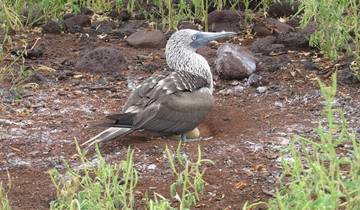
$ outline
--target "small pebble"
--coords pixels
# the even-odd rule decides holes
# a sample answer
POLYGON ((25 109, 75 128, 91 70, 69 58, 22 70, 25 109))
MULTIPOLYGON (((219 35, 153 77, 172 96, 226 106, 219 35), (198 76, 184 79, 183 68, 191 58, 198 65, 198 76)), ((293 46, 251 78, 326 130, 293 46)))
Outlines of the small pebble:
POLYGON ((261 86, 257 88, 256 91, 261 94, 265 92, 266 92, 267 88, 268 87, 262 86, 261 86))
POLYGON ((152 171, 156 169, 157 166, 154 164, 149 164, 151 165, 147 166, 147 169, 152 171))
POLYGON ((282 103, 278 101, 276 101, 275 104, 276 107, 283 108, 284 107, 283 103, 282 103))
POLYGON ((239 85, 238 85, 234 87, 234 93, 237 97, 238 96, 242 95, 242 91, 243 92, 245 88, 243 86, 239 85))

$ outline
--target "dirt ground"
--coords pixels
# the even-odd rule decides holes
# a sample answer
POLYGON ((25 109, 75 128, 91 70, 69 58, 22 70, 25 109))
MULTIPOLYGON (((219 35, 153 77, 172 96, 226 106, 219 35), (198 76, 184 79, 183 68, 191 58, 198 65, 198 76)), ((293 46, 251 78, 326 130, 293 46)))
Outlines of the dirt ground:
MULTIPOLYGON (((145 49, 129 47, 123 40, 113 38, 102 40, 89 41, 75 34, 46 35, 38 33, 30 33, 23 37, 18 35, 14 40, 26 39, 30 44, 40 37, 37 44, 42 46, 44 54, 40 57, 26 60, 26 65, 37 68, 41 65, 56 69, 55 73, 40 69, 33 79, 35 84, 28 84, 22 98, 15 100, 13 92, 7 92, 11 84, 0 84, 3 94, 1 100, 0 131, 0 180, 7 184, 9 171, 13 187, 8 193, 13 209, 48 209, 50 201, 55 198, 55 189, 52 185, 47 171, 52 168, 63 169, 63 160, 68 160, 74 165, 78 164, 73 157, 75 153, 74 138, 82 143, 103 129, 91 126, 108 114, 120 110, 130 92, 128 87, 141 81, 152 74, 143 64, 150 63, 158 67, 155 71, 161 71, 165 65, 164 50, 145 49), (125 56, 128 61, 128 67, 117 73, 103 74, 95 74, 74 71, 74 66, 84 48, 94 48, 101 46, 111 46, 119 49, 125 56)), ((313 130, 321 119, 321 96, 315 79, 326 62, 317 62, 318 68, 309 69, 307 63, 315 61, 316 54, 314 49, 288 49, 283 53, 260 58, 257 74, 263 77, 261 88, 247 85, 245 81, 232 81, 216 80, 215 90, 216 105, 206 121, 201 124, 200 129, 202 136, 212 137, 208 140, 184 143, 184 152, 194 158, 197 151, 197 145, 201 145, 204 157, 214 161, 216 165, 208 166, 205 177, 207 183, 205 192, 200 202, 194 209, 241 209, 244 203, 269 199, 275 190, 281 170, 280 150, 286 147, 295 135, 314 135, 313 130)), ((135 151, 135 166, 139 173, 139 183, 137 189, 137 206, 141 206, 143 196, 146 191, 159 193, 169 197, 169 184, 174 180, 163 153, 166 144, 174 150, 179 142, 173 139, 154 137, 139 132, 130 136, 105 143, 101 148, 102 154, 110 161, 121 161, 130 145, 135 151)), ((345 109, 353 119, 350 123, 357 132, 359 88, 355 86, 339 85, 338 107, 345 109)), ((205 47, 199 51, 206 56, 212 66, 216 55, 216 48, 205 47)), ((328 76, 322 76, 324 80, 328 82, 328 76)))

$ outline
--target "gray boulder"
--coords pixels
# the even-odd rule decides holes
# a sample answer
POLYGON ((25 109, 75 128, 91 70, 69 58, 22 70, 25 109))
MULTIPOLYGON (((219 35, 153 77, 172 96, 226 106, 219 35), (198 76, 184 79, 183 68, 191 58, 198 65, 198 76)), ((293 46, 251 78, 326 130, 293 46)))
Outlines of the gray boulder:
POLYGON ((248 77, 256 71, 256 59, 254 56, 247 48, 232 44, 223 44, 217 51, 217 58, 215 62, 216 69, 216 73, 223 79, 243 79, 248 77))
POLYGON ((275 52, 284 50, 285 46, 283 44, 279 44, 275 43, 276 41, 276 37, 271 35, 269 36, 258 38, 249 46, 249 49, 254 53, 261 53, 268 54, 271 52, 275 52))
POLYGON ((166 43, 166 38, 164 34, 160 31, 147 31, 141 30, 143 31, 138 31, 130 35, 126 40, 126 42, 130 45, 134 47, 141 48, 141 47, 146 48, 155 48, 157 49, 165 47, 166 43))
POLYGON ((72 16, 64 20, 64 23, 66 28, 68 32, 72 33, 81 32, 83 27, 87 27, 91 25, 91 21, 88 15, 81 15, 78 15, 72 16))
POLYGON ((224 30, 225 31, 233 31, 237 32, 240 31, 240 26, 241 16, 238 11, 228 10, 216 11, 218 10, 209 13, 208 18, 208 23, 209 29, 210 31, 219 32, 224 30))

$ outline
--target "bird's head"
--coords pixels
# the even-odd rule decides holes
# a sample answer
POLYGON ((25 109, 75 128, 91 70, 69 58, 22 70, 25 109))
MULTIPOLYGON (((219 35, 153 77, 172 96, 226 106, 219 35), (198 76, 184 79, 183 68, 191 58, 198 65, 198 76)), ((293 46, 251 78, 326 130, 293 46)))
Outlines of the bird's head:
POLYGON ((213 40, 221 39, 222 38, 234 36, 237 33, 231 32, 203 32, 195 30, 189 29, 185 29, 177 31, 173 34, 172 35, 168 41, 166 46, 166 50, 173 50, 177 48, 180 50, 187 49, 193 50, 194 51, 200 47, 205 45, 209 42, 213 40))
POLYGON ((187 71, 201 76, 206 79, 210 86, 212 92, 213 86, 212 75, 209 64, 206 59, 199 54, 195 53, 197 49, 202 46, 213 40, 219 39, 227 37, 233 36, 237 33, 231 32, 204 32, 188 29, 184 29, 176 32, 171 36, 167 43, 165 51, 167 64, 172 69, 178 71, 187 71))

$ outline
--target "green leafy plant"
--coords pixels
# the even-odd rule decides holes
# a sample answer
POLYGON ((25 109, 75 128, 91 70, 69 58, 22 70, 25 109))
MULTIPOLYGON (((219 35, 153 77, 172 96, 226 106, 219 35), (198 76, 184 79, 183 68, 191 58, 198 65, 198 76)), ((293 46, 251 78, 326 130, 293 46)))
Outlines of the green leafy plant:
POLYGON ((86 159, 85 154, 81 150, 77 142, 76 143, 77 150, 81 165, 80 170, 73 170, 66 162, 66 175, 64 176, 60 175, 60 172, 54 169, 49 172, 53 183, 57 192, 57 199, 50 204, 50 209, 119 209, 134 209, 134 189, 138 180, 138 176, 136 171, 133 166, 134 162, 133 157, 134 151, 129 148, 126 159, 120 164, 111 165, 105 162, 105 160, 100 153, 98 148, 96 148, 96 152, 98 161, 96 168, 91 166, 92 162, 86 159))
MULTIPOLYGON (((33 73, 33 70, 29 68, 24 65, 25 59, 25 57, 27 53, 26 47, 24 47, 24 49, 23 50, 19 50, 18 54, 10 59, 12 61, 11 62, 2 66, 0 66, 0 82, 10 82, 13 87, 17 87, 22 84, 26 82, 30 78, 33 73)), ((0 59, 1 62, 6 57, 2 57, 0 59)), ((26 46, 26 43, 23 45, 26 46)))
POLYGON ((41 17, 44 21, 48 21, 55 18, 59 19, 61 15, 65 10, 66 8, 67 0, 41 0, 40 5, 40 6, 42 13, 42 17, 41 17))
POLYGON ((147 209, 150 210, 173 210, 176 208, 171 207, 169 200, 168 200, 164 197, 159 194, 155 193, 154 194, 154 200, 151 199, 147 201, 147 209))
POLYGON ((2 183, 0 183, 0 209, 3 210, 11 210, 10 202, 9 201, 7 196, 7 192, 4 189, 2 185, 2 183))
POLYGON ((8 191, 5 190, 3 186, 3 184, 4 183, 0 182, 0 209, 3 210, 9 210, 13 209, 11 208, 9 200, 7 195, 9 190, 11 189, 11 180, 9 174, 8 175, 9 181, 7 185, 8 191))
MULTIPOLYGON (((49 171, 52 182, 56 189, 57 195, 57 199, 50 203, 50 209, 56 210, 67 209, 134 209, 135 198, 134 193, 138 180, 138 176, 134 166, 134 150, 129 149, 125 160, 118 164, 108 164, 100 153, 97 146, 96 151, 97 163, 86 159, 86 153, 82 152, 76 140, 77 156, 81 165, 77 169, 71 168, 67 162, 65 162, 65 175, 61 175, 59 171, 55 169, 49 171)), ((179 209, 183 210, 188 209, 200 199, 200 194, 203 192, 205 184, 203 177, 205 169, 201 170, 202 166, 207 163, 213 163, 209 160, 202 158, 200 146, 198 149, 198 154, 196 162, 192 162, 189 158, 181 153, 181 145, 180 143, 174 155, 166 146, 165 153, 168 159, 171 169, 176 177, 176 182, 171 185, 171 193, 173 197, 179 201, 180 205, 179 209)), ((170 204, 169 200, 159 194, 154 193, 153 199, 147 199, 146 208, 152 210, 165 210, 174 209, 170 204)))
POLYGON ((284 170, 281 179, 283 183, 281 188, 276 194, 275 198, 269 200, 267 203, 269 209, 333 209, 360 209, 360 143, 356 138, 354 133, 350 133, 347 127, 346 120, 342 112, 338 110, 334 110, 332 106, 336 93, 336 75, 334 74, 332 78, 332 85, 327 86, 319 80, 321 92, 325 100, 324 114, 326 119, 326 124, 320 124, 316 131, 318 135, 319 139, 316 140, 303 137, 296 137, 293 143, 289 146, 291 158, 283 159, 283 166, 284 170), (342 150, 345 144, 351 147, 348 154, 342 150), (340 120, 335 116, 340 116, 340 120))
POLYGON ((204 0, 195 0, 193 1, 194 11, 193 16, 194 18, 198 18, 203 20, 205 24, 205 31, 208 31, 208 14, 209 2, 208 0, 202 1, 204 0))
POLYGON ((0 14, 0 22, 3 22, 5 25, 3 27, 6 31, 8 27, 9 28, 16 31, 22 30, 24 26, 22 21, 21 12, 22 12, 21 8, 23 7, 24 3, 25 2, 20 1, 16 1, 12 4, 7 0, 0 0, 0 9, 1 7, 0 14))
POLYGON ((216 5, 216 10, 218 10, 219 11, 223 9, 226 4, 226 0, 215 0, 214 3, 215 7, 216 5))
POLYGON ((136 8, 135 6, 136 6, 135 2, 137 1, 134 0, 128 0, 127 3, 126 8, 129 13, 133 16, 136 8))
POLYGON ((176 182, 172 184, 170 188, 172 197, 176 198, 180 204, 179 209, 181 210, 188 209, 197 202, 198 202, 200 198, 200 194, 204 191, 205 183, 203 176, 206 170, 206 169, 201 170, 201 166, 208 163, 213 164, 212 160, 204 159, 202 158, 201 149, 199 145, 198 148, 197 160, 193 163, 188 157, 181 153, 181 143, 180 143, 175 153, 171 152, 166 146, 165 152, 174 175, 177 177, 176 182))
POLYGON ((7 195, 9 191, 10 191, 12 187, 12 183, 11 178, 9 172, 7 174, 8 178, 7 189, 6 191, 3 185, 3 182, 0 182, 0 209, 3 210, 11 210, 10 202, 7 195))
POLYGON ((333 60, 338 59, 344 49, 346 49, 348 54, 355 57, 355 59, 359 67, 360 61, 360 2, 356 0, 338 1, 340 0, 321 0, 317 1, 313 0, 301 0, 300 10, 303 11, 302 21, 302 25, 305 26, 313 20, 317 25, 317 30, 310 38, 310 45, 318 47, 325 52, 326 55, 333 60))

